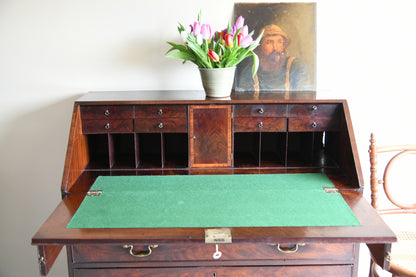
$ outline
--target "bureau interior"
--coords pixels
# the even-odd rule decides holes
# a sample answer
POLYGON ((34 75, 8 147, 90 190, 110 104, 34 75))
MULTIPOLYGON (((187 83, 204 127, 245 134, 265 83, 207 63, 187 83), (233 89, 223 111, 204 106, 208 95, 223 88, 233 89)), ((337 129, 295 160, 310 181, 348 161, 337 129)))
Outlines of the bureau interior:
MULTIPOLYGON (((301 168, 305 167, 318 168, 334 168, 338 167, 339 152, 337 147, 339 138, 339 132, 255 132, 233 133, 234 161, 233 167, 240 168, 262 167, 267 168, 301 168)), ((188 168, 188 133, 182 133, 108 133, 106 134, 87 134, 90 161, 88 167, 90 169, 133 169, 188 168)))

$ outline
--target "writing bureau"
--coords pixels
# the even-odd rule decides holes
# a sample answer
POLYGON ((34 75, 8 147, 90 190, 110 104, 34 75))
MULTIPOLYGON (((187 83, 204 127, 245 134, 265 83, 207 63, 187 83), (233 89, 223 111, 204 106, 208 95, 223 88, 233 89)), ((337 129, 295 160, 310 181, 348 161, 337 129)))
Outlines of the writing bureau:
MULTIPOLYGON (((359 243, 366 243, 380 262, 388 267, 388 253, 395 236, 363 197, 363 180, 348 107, 346 100, 316 100, 313 92, 292 93, 288 96, 277 92, 258 95, 246 93, 234 94, 228 99, 206 99, 202 91, 133 91, 129 92, 91 92, 75 101, 61 189, 62 201, 33 237, 32 244, 37 246, 41 274, 46 276, 62 247, 66 246, 69 276, 323 276, 357 276, 359 243), (72 227, 67 225, 80 213, 86 199, 99 199, 107 194, 107 190, 95 189, 99 180, 109 178, 113 192, 122 194, 123 187, 118 178, 131 178, 139 183, 138 190, 155 178, 167 178, 180 187, 190 180, 212 180, 199 181, 206 192, 192 195, 210 194, 206 189, 214 183, 222 182, 224 188, 235 186, 229 179, 242 178, 235 183, 253 183, 252 191, 247 190, 247 195, 220 191, 212 196, 212 208, 220 202, 227 208, 227 201, 239 205, 234 196, 251 199, 261 190, 256 188, 263 185, 253 181, 253 176, 257 179, 301 176, 304 180, 305 174, 327 178, 330 184, 322 188, 327 193, 339 197, 359 224, 298 223, 243 226, 222 224, 218 226, 183 226, 167 225, 160 227, 127 226, 72 227)), ((325 200, 313 199, 313 192, 297 190, 299 197, 292 201, 293 206, 274 213, 277 218, 291 210, 295 214, 298 206, 303 203, 320 207, 325 200)), ((289 181, 276 204, 282 202, 298 186, 299 181, 289 181)), ((204 217, 213 213, 208 210, 197 216, 200 222, 206 222, 204 217)), ((167 187, 159 186, 160 194, 155 194, 157 198, 167 191, 167 187)), ((269 209, 253 209, 260 217, 269 209)), ((302 183, 308 190, 309 184, 307 179, 302 183)), ((214 212, 214 216, 222 217, 221 212, 214 212)), ((159 198, 161 205, 169 201, 159 198)), ((138 209, 137 214, 150 212, 138 209)), ((130 210, 122 215, 136 214, 130 210)))

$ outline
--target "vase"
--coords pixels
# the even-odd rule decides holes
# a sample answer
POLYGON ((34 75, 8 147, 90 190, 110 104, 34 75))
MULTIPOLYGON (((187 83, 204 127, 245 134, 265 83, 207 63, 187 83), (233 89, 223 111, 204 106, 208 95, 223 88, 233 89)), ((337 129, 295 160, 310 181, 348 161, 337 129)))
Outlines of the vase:
POLYGON ((200 73, 203 86, 207 97, 211 97, 220 98, 229 97, 232 91, 233 84, 234 82, 234 78, 236 67, 226 67, 224 68, 199 68, 200 73))

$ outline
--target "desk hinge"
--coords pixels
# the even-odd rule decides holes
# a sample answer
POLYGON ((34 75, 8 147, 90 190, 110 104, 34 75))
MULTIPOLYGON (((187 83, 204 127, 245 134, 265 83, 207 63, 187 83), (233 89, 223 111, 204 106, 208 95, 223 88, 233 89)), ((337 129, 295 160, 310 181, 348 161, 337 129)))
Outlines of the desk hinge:
POLYGON ((363 192, 363 188, 343 188, 339 189, 335 187, 323 187, 324 191, 327 193, 332 193, 349 192, 363 192))
POLYGON ((100 196, 102 194, 102 190, 91 190, 87 192, 87 196, 100 196))
POLYGON ((339 193, 339 189, 338 189, 334 187, 323 187, 324 191, 327 193, 339 193))

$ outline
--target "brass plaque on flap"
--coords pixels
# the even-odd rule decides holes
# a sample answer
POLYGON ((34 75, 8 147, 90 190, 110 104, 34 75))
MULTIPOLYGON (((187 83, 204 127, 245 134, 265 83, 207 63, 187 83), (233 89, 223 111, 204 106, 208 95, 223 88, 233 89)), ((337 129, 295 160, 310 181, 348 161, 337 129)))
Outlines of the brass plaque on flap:
POLYGON ((220 228, 218 229, 205 229, 205 243, 210 244, 219 244, 232 243, 232 239, 231 230, 227 228, 220 228))

